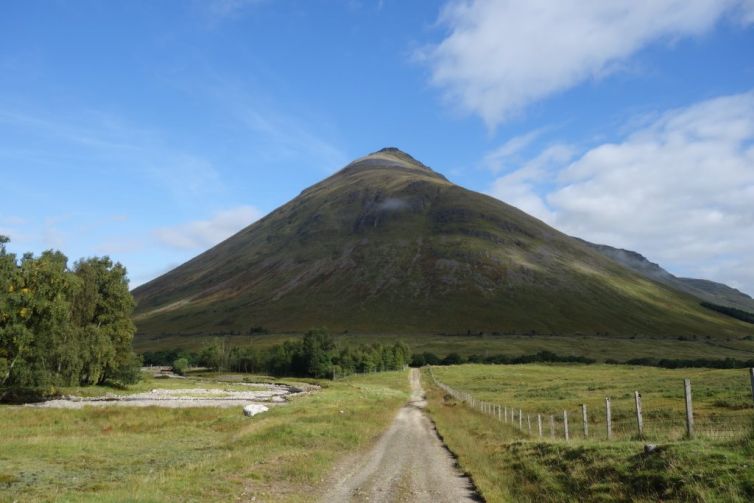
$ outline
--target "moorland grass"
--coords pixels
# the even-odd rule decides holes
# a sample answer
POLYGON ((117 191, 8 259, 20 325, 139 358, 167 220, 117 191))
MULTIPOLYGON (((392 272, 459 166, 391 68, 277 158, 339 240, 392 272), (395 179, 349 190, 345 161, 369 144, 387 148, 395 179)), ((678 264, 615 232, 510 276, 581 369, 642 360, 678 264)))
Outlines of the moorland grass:
POLYGON ((264 501, 308 501, 318 491, 335 462, 344 455, 366 448, 388 425, 398 409, 407 399, 408 383, 405 372, 387 372, 363 376, 355 376, 334 382, 323 382, 320 391, 293 399, 289 405, 271 408, 269 412, 250 418, 244 417, 239 408, 222 409, 206 408, 183 409, 114 407, 110 408, 89 407, 79 410, 38 409, 16 406, 1 406, 0 427, 3 437, 0 453, 0 501, 229 501, 238 499, 264 501))
POLYGON ((591 437, 606 437, 605 416, 605 397, 610 397, 611 402, 614 436, 618 438, 632 438, 637 435, 634 399, 634 391, 641 392, 643 411, 644 439, 661 441, 681 439, 685 433, 685 409, 683 379, 691 379, 696 434, 709 438, 728 438, 744 436, 747 432, 754 412, 750 383, 746 369, 672 369, 619 365, 533 364, 529 365, 465 365, 433 368, 434 374, 441 382, 470 393, 477 399, 508 406, 532 415, 540 413, 546 418, 554 414, 557 424, 558 436, 562 431, 562 412, 569 411, 571 436, 582 436, 580 404, 587 404, 591 437))
MULTIPOLYGON (((465 406, 431 384, 425 373, 425 386, 428 390, 428 410, 446 444, 457 456, 461 468, 470 474, 486 501, 750 501, 754 495, 754 441, 752 407, 741 409, 748 413, 748 426, 741 436, 724 440, 707 438, 658 442, 659 449, 646 455, 643 449, 646 442, 628 436, 607 443, 598 431, 589 439, 577 436, 567 443, 561 439, 540 439, 465 406)), ((675 386, 663 390, 663 385, 676 382, 679 374, 665 369, 636 369, 607 366, 559 365, 527 365, 505 366, 464 365, 432 369, 438 378, 459 389, 470 391, 481 399, 501 403, 514 400, 525 410, 544 409, 551 404, 553 408, 587 399, 593 392, 618 394, 618 389, 630 389, 641 383, 656 407, 675 401, 675 386)), ((740 384, 733 384, 743 371, 699 371, 709 375, 696 375, 697 380, 707 376, 709 382, 730 380, 727 386, 720 386, 720 397, 700 393, 699 408, 703 413, 732 400, 742 400, 740 392, 751 400, 750 391, 740 384)), ((575 421, 572 429, 577 430, 581 424, 575 421)))

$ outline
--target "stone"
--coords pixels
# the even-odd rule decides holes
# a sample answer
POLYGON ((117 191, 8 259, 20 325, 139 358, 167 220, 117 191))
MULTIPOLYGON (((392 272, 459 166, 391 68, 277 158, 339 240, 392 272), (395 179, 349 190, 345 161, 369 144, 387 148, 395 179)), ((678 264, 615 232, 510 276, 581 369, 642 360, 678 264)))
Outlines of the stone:
POLYGON ((259 404, 249 404, 243 407, 243 414, 246 416, 253 416, 257 414, 265 412, 269 410, 265 405, 259 404))

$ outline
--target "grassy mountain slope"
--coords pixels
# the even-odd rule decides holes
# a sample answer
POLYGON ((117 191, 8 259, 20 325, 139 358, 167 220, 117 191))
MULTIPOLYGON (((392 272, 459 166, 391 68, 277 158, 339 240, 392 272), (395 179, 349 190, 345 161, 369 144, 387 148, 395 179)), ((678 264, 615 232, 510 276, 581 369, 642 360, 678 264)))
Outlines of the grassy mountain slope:
POLYGON ((140 334, 245 331, 253 325, 276 331, 296 331, 315 326, 366 333, 422 333, 479 331, 561 333, 592 333, 726 336, 751 334, 752 327, 699 307, 696 299, 656 283, 616 263, 585 244, 496 199, 459 187, 398 149, 385 149, 349 164, 343 170, 302 192, 298 197, 208 251, 134 291, 138 302, 136 321, 140 334))
POLYGON ((754 313, 754 300, 748 295, 727 285, 709 280, 679 277, 675 276, 637 252, 612 247, 607 245, 595 244, 582 241, 604 255, 616 261, 634 271, 653 280, 664 284, 672 288, 696 297, 701 300, 754 313))

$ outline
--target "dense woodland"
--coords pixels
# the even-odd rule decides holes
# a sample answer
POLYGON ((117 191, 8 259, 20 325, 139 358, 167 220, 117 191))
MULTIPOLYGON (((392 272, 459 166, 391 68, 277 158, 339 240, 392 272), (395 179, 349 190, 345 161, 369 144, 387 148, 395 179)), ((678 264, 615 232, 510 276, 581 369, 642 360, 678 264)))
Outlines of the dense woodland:
POLYGON ((28 253, 19 258, 6 250, 7 237, 0 235, 0 397, 18 389, 52 390, 55 386, 87 385, 107 382, 126 383, 138 380, 140 362, 132 351, 132 341, 135 329, 131 319, 134 301, 129 291, 125 268, 106 257, 79 260, 69 267, 67 257, 58 251, 47 251, 36 257, 28 253))

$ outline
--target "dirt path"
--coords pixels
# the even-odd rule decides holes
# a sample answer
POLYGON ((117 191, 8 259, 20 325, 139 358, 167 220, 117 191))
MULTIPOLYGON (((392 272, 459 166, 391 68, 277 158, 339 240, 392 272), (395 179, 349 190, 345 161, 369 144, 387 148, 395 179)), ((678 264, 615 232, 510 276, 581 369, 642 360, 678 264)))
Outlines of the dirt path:
POLYGON ((391 426, 370 452, 340 469, 336 474, 334 485, 323 498, 323 502, 343 502, 347 501, 362 502, 453 502, 478 501, 470 481, 459 472, 452 457, 440 440, 433 425, 422 410, 426 406, 418 369, 412 369, 410 375, 412 393, 410 402, 401 408, 391 426))

